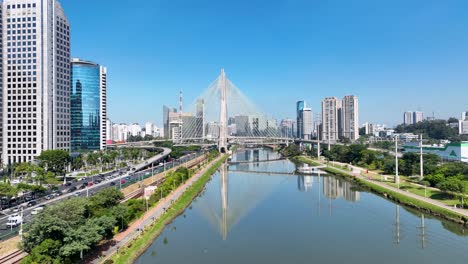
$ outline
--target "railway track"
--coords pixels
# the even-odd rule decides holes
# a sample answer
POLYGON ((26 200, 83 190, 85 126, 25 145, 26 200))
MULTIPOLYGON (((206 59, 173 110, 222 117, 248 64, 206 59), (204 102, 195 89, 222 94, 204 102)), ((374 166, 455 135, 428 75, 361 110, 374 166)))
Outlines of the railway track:
POLYGON ((21 250, 17 250, 7 255, 0 258, 0 264, 10 264, 19 263, 23 258, 27 256, 27 253, 21 250))

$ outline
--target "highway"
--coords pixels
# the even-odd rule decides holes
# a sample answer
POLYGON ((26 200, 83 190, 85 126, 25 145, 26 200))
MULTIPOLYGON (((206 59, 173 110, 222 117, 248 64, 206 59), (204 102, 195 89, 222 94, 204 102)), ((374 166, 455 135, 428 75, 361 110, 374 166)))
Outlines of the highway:
MULTIPOLYGON (((146 176, 150 176, 152 172, 156 174, 172 168, 204 154, 202 153, 194 153, 181 157, 180 159, 155 166, 144 169, 143 168, 148 166, 152 163, 159 161, 171 153, 171 149, 164 149, 164 152, 155 156, 136 166, 131 171, 117 170, 103 174, 101 177, 95 176, 94 177, 82 178, 80 181, 74 182, 69 186, 60 186, 59 189, 63 194, 57 197, 48 200, 44 197, 35 200, 37 205, 29 207, 26 206, 27 202, 22 204, 23 206, 23 224, 29 222, 32 217, 31 212, 33 209, 41 206, 49 206, 69 198, 76 197, 82 197, 91 196, 98 192, 98 191, 108 187, 123 188, 141 180, 146 176), (102 179, 102 182, 71 192, 67 192, 73 187, 79 187, 97 179, 102 179)), ((13 232, 15 235, 19 231, 19 227, 11 229, 6 227, 9 215, 14 214, 13 209, 7 209, 0 212, 0 240, 13 236, 13 232)), ((17 213, 21 214, 21 210, 17 213)))

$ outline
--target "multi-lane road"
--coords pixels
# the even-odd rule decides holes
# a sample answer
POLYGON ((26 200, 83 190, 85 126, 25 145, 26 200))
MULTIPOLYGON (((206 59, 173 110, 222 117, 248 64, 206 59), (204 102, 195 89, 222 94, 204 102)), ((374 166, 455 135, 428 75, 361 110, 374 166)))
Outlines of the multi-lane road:
MULTIPOLYGON (((56 197, 48 199, 44 197, 35 200, 37 204, 30 207, 26 206, 27 202, 23 204, 23 223, 29 222, 33 216, 31 213, 37 207, 49 206, 72 197, 83 197, 90 196, 107 187, 122 188, 132 183, 137 182, 150 175, 159 173, 172 168, 176 166, 203 155, 203 153, 193 153, 163 164, 157 163, 170 154, 171 149, 164 149, 163 153, 157 155, 136 166, 129 168, 121 169, 101 174, 101 176, 96 176, 84 178, 76 182, 70 182, 68 186, 64 185, 60 186, 59 190, 62 194, 56 197), (93 186, 81 187, 87 185, 93 181, 93 186), (94 184, 95 180, 103 180, 99 183, 94 184), (150 166, 155 163, 158 165, 150 166), (74 187, 78 189, 73 191, 74 187)), ((0 211, 0 241, 17 234, 20 228, 19 226, 15 228, 7 228, 6 224, 10 215, 17 213, 21 214, 21 211, 15 213, 13 208, 0 211)))

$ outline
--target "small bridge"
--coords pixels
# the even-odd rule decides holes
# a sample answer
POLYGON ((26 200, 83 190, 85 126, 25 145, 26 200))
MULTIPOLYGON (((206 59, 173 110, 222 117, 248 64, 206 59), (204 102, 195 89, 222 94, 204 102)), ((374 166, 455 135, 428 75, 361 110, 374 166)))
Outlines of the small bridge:
POLYGON ((275 159, 263 160, 259 160, 243 161, 229 161, 228 163, 231 165, 241 164, 258 163, 264 163, 277 161, 286 160, 286 158, 282 157, 281 158, 275 159))

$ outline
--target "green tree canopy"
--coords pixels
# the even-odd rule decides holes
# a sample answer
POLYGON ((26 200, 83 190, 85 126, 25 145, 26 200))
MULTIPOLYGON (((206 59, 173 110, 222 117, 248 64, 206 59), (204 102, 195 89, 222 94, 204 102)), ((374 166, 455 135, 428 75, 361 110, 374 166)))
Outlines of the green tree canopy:
POLYGON ((66 168, 70 161, 70 156, 68 152, 63 150, 46 150, 41 153, 37 158, 39 161, 40 166, 44 168, 47 172, 51 172, 55 174, 56 175, 64 175, 66 170, 66 168))

